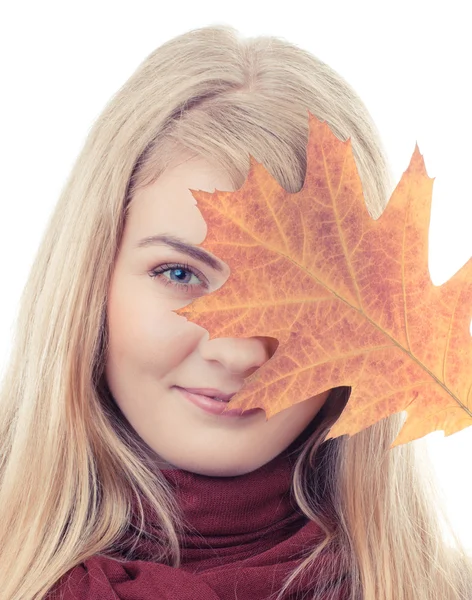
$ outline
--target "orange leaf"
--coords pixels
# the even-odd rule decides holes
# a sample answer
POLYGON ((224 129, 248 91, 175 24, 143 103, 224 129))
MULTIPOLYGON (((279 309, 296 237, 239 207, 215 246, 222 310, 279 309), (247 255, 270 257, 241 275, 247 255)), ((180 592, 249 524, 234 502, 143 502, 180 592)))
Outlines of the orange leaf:
POLYGON ((432 284, 428 268, 428 239, 433 179, 429 178, 418 147, 381 217, 374 221, 368 213, 349 140, 340 142, 327 126, 309 113, 306 179, 299 193, 288 193, 253 157, 247 179, 240 190, 207 192, 191 190, 209 230, 202 246, 229 265, 231 273, 226 283, 215 292, 195 299, 190 306, 174 311, 209 331, 210 338, 268 336, 280 341, 275 354, 245 381, 245 385, 232 399, 227 408, 264 408, 268 419, 284 409, 334 387, 352 386, 351 397, 327 439, 346 434, 351 436, 390 415, 407 410, 408 417, 392 448, 442 429, 447 436, 472 425, 472 339, 469 333, 472 297, 472 259, 447 282, 439 287, 432 284))

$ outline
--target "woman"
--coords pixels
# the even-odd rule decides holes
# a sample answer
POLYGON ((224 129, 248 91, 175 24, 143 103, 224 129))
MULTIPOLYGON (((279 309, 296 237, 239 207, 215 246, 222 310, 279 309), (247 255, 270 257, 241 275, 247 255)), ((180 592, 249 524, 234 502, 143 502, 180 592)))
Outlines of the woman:
POLYGON ((192 397, 181 388, 217 387, 214 396, 239 391, 246 378, 274 354, 276 341, 270 338, 208 339, 207 332, 176 315, 175 310, 224 285, 230 268, 213 256, 213 263, 185 257, 176 237, 195 247, 205 239, 206 225, 189 189, 234 191, 245 182, 251 154, 289 191, 298 192, 304 181, 309 110, 343 140, 350 137, 369 212, 375 219, 382 213, 393 187, 377 132, 363 103, 339 75, 307 52, 272 36, 242 40, 231 27, 217 26, 191 31, 164 44, 148 57, 107 106, 93 128, 65 186, 36 258, 22 300, 15 343, 1 392, 0 585, 4 600, 81 599, 281 599, 450 600, 471 597, 472 563, 450 528, 457 547, 451 549, 444 539, 439 514, 448 521, 439 500, 423 442, 417 441, 388 450, 405 421, 398 413, 353 436, 323 441, 348 401, 349 388, 337 388, 298 403, 266 421, 263 411, 237 417, 215 417, 189 401, 192 397), (173 246, 157 245, 156 235, 173 240, 173 246))

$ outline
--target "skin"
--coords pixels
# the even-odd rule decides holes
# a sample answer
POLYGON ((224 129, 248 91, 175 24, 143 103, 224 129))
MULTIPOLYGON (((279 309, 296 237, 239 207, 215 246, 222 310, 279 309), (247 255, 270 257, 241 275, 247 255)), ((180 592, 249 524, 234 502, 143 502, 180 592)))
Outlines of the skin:
POLYGON ((201 245, 207 235, 207 226, 189 189, 235 191, 227 175, 200 157, 180 155, 154 183, 139 191, 132 199, 109 289, 107 310, 109 341, 105 373, 107 382, 114 399, 131 426, 155 453, 158 466, 164 469, 182 469, 208 476, 235 476, 252 472, 270 461, 287 448, 311 422, 329 396, 329 390, 294 405, 267 420, 263 409, 251 416, 230 418, 209 414, 190 402, 175 387, 213 387, 228 393, 240 391, 245 379, 272 357, 275 349, 272 339, 262 337, 209 339, 208 331, 172 312, 189 304, 199 296, 217 290, 230 276, 229 266, 213 254, 226 268, 222 275, 204 264, 167 246, 134 247, 143 238, 161 233, 177 235, 193 245, 201 245), (163 263, 186 263, 206 278, 173 268, 154 278, 149 274, 163 263), (209 289, 201 287, 207 278, 209 289))

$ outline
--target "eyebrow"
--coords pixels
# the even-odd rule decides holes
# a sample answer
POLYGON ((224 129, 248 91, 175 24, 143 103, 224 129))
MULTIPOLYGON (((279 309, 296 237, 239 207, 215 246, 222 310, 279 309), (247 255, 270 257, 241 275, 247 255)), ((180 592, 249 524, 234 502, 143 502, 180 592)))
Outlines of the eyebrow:
POLYGON ((224 269, 223 265, 203 249, 187 243, 180 238, 176 236, 168 234, 160 234, 146 237, 142 239, 137 243, 136 248, 141 248, 156 245, 166 245, 207 265, 218 272, 223 273, 224 269))

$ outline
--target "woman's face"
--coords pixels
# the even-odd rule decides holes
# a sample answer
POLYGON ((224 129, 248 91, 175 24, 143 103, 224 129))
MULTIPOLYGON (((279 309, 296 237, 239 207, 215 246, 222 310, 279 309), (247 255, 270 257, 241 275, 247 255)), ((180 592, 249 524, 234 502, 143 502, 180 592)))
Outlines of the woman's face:
POLYGON ((160 468, 178 468, 213 477, 241 475, 257 469, 273 459, 290 445, 315 417, 329 395, 327 391, 296 404, 267 420, 263 409, 249 416, 231 417, 210 414, 188 400, 176 387, 216 388, 225 393, 238 392, 243 386, 246 378, 272 357, 274 350, 268 338, 210 338, 206 330, 174 312, 200 296, 216 290, 226 283, 230 273, 229 266, 214 255, 223 269, 221 273, 196 259, 165 245, 138 246, 141 240, 160 234, 177 236, 188 244, 199 246, 207 235, 207 226, 189 189, 234 191, 227 175, 201 158, 186 158, 183 154, 151 185, 138 192, 132 200, 109 290, 108 309, 109 345, 106 364, 106 377, 109 388, 119 408, 135 431, 157 453, 157 463, 160 468), (198 274, 170 269, 153 278, 151 272, 164 263, 186 263, 198 274))

